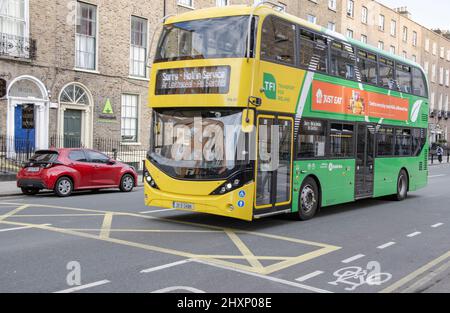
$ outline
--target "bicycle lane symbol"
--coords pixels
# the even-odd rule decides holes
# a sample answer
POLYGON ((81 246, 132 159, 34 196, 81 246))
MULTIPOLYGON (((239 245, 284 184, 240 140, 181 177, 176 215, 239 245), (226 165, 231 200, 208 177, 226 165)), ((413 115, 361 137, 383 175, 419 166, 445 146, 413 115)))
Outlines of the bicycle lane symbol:
POLYGON ((374 261, 368 263, 366 269, 357 266, 342 268, 335 272, 334 276, 338 279, 328 284, 336 286, 343 285, 349 286, 344 290, 350 291, 354 291, 358 288, 365 285, 372 286, 380 286, 386 283, 392 279, 392 274, 388 273, 382 273, 380 263, 374 261))

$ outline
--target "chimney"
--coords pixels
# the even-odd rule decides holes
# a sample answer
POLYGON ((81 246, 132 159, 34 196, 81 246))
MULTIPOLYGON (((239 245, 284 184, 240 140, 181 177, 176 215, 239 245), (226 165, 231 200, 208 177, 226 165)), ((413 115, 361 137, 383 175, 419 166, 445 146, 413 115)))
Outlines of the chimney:
POLYGON ((409 12, 407 7, 405 5, 404 7, 400 7, 395 9, 396 12, 405 17, 409 19, 411 19, 411 13, 409 12))

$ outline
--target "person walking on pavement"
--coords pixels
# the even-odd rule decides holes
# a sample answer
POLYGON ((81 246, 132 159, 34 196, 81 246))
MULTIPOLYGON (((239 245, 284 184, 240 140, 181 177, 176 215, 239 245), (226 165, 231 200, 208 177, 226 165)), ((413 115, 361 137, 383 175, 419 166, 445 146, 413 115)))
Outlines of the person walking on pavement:
POLYGON ((444 149, 440 146, 438 146, 436 151, 436 155, 437 153, 439 163, 442 163, 443 159, 444 149))

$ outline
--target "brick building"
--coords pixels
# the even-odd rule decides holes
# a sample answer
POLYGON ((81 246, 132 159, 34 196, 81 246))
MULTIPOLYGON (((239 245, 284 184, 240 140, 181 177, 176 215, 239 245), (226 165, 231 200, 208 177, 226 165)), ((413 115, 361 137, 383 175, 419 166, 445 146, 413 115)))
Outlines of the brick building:
MULTIPOLYGON (((71 0, 0 0, 0 84, 6 87, 5 97, 0 98, 0 134, 9 138, 31 138, 37 148, 45 148, 52 144, 55 137, 66 145, 81 144, 91 147, 95 138, 111 138, 126 146, 146 147, 149 140, 149 123, 150 113, 147 105, 149 68, 146 66, 152 38, 159 33, 162 16, 200 8, 233 4, 251 4, 253 0, 168 0, 164 1, 98 0, 75 1, 71 0)), ((371 0, 328 0, 285 0, 280 2, 287 12, 389 51, 413 59, 422 64, 430 77, 431 87, 430 101, 433 115, 430 135, 432 140, 448 139, 449 128, 447 123, 448 111, 450 56, 450 41, 441 35, 427 29, 411 20, 405 9, 393 10, 371 0)))

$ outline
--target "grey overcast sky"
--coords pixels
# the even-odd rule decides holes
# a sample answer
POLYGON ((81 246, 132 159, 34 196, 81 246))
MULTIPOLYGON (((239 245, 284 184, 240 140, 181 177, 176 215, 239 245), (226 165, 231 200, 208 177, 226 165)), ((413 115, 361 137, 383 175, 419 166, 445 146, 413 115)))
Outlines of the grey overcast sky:
POLYGON ((450 30, 450 0, 376 0, 379 2, 389 7, 393 8, 407 6, 409 11, 412 15, 412 19, 421 24, 429 28, 438 28, 448 30, 450 30))

